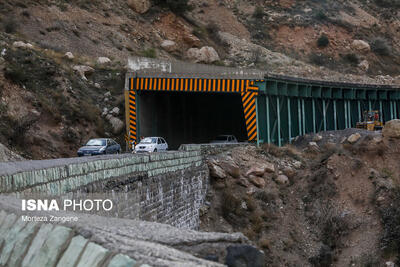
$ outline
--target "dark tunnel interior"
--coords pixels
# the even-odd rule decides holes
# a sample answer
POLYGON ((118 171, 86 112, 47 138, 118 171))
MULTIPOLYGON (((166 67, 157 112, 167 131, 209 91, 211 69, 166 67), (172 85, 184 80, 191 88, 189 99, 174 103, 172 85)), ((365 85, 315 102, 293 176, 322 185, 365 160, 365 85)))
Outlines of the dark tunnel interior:
POLYGON ((218 93, 152 92, 141 91, 138 96, 139 133, 141 137, 150 136, 160 136, 165 138, 169 146, 169 149, 177 149, 181 144, 190 143, 208 143, 218 135, 223 134, 234 134, 239 141, 243 141, 247 140, 247 136, 241 99, 239 94, 218 93))

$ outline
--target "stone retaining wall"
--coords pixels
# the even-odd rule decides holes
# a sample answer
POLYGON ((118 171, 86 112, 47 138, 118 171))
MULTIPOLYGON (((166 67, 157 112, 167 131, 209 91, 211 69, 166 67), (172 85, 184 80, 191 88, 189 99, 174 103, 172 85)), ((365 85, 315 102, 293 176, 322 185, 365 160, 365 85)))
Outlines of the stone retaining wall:
POLYGON ((208 170, 203 160, 201 150, 194 150, 188 151, 174 151, 162 153, 131 155, 133 154, 117 155, 110 155, 98 157, 62 159, 53 160, 0 163, 0 193, 10 193, 20 195, 45 195, 57 196, 74 193, 74 197, 78 196, 84 198, 86 193, 109 193, 118 206, 118 212, 113 216, 135 219, 140 219, 165 223, 181 228, 196 229, 199 224, 199 210, 204 201, 208 185, 208 170))

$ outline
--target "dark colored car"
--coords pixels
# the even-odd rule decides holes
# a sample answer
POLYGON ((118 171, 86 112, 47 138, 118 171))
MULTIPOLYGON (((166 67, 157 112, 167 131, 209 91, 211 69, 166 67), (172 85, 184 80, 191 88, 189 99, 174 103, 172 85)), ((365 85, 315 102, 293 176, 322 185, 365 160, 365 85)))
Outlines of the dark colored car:
POLYGON ((107 154, 118 154, 121 152, 121 148, 119 144, 114 141, 115 140, 104 138, 100 138, 96 139, 90 139, 86 144, 86 145, 80 148, 79 149, 77 153, 79 157, 82 156, 89 156, 107 154))

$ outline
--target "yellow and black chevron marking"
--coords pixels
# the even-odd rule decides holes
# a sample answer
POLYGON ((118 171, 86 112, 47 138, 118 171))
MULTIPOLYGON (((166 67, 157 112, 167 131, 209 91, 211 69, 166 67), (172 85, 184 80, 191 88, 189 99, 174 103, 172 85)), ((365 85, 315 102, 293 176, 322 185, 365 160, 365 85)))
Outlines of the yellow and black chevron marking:
POLYGON ((242 92, 241 94, 245 119, 246 127, 249 141, 256 141, 257 139, 257 133, 256 112, 256 96, 257 92, 247 91, 249 92, 242 92))
POLYGON ((227 92, 238 93, 249 90, 258 90, 258 87, 254 87, 254 81, 247 80, 243 79, 209 79, 187 78, 131 78, 131 87, 136 90, 151 91, 169 91, 202 92, 227 92))
POLYGON ((137 122, 136 103, 136 91, 134 90, 130 90, 129 93, 129 114, 130 120, 129 130, 130 142, 136 144, 137 140, 137 122))
MULTIPOLYGON (((253 80, 239 79, 211 79, 189 78, 130 78, 130 92, 129 96, 130 110, 130 140, 136 142, 137 138, 136 109, 136 91, 167 91, 190 92, 212 92, 235 93, 241 93, 242 100, 248 136, 248 141, 257 141, 256 108, 255 100, 258 93, 258 87, 254 85, 255 81, 253 80)), ((258 82, 264 80, 255 80, 258 82)))

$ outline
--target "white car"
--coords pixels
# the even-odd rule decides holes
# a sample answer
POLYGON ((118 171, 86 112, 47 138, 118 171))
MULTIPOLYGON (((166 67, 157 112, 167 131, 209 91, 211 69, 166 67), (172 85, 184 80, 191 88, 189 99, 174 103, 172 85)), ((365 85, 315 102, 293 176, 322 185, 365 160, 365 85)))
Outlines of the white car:
POLYGON ((135 147, 134 152, 138 153, 145 152, 150 152, 165 151, 168 149, 168 145, 164 138, 160 137, 146 137, 141 140, 135 147))

